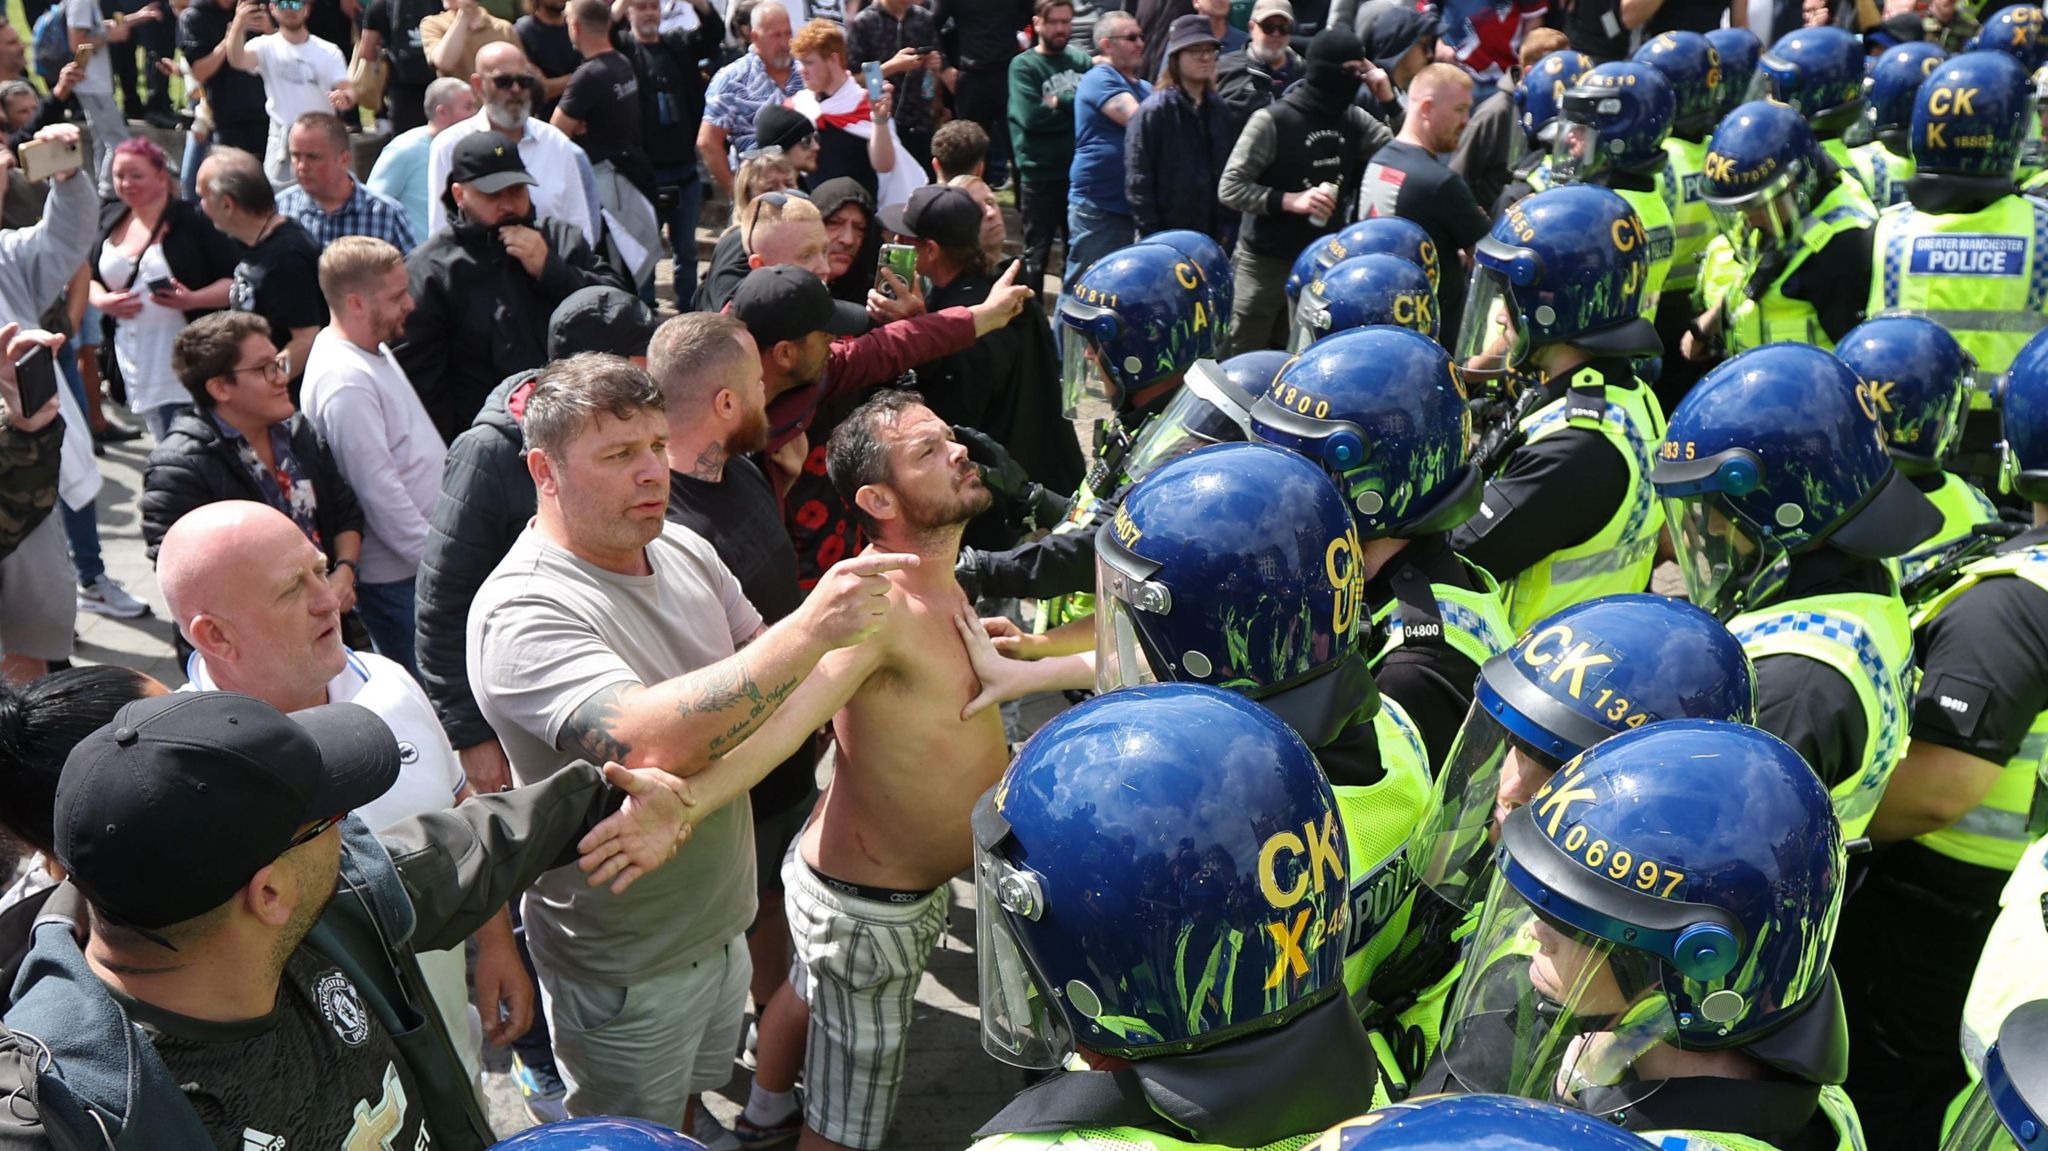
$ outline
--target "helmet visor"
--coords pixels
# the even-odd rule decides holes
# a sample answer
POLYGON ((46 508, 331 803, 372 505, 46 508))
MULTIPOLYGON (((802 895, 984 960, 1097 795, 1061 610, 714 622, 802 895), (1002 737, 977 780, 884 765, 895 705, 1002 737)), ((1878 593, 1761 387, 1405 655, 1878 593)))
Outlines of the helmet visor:
POLYGON ((1452 906, 1469 911, 1480 899, 1491 876, 1501 822, 1514 808, 1525 805, 1560 766, 1516 740, 1479 702, 1474 702, 1436 779, 1431 811, 1410 842, 1410 862, 1423 883, 1452 906))
MULTIPOLYGON (((1044 913, 1037 878, 983 845, 977 836, 975 863, 977 890, 977 953, 983 1046, 994 1058, 1018 1067, 1049 1070, 1057 1068, 1073 1049, 1071 1030, 1057 1000, 1013 933, 1013 916, 1032 920, 1044 913)), ((993 790, 979 801, 993 811, 993 790)))
POLYGON ((1063 394, 1065 415, 1069 420, 1076 417, 1082 404, 1090 400, 1107 403, 1113 411, 1121 405, 1122 393, 1101 361, 1101 354, 1092 338, 1082 331, 1069 326, 1063 334, 1063 394))
POLYGON ((1194 449, 1218 443, 1245 441, 1252 398, 1230 381, 1213 361, 1198 361, 1189 368, 1181 387, 1163 409, 1142 427, 1124 461, 1123 471, 1129 482, 1141 480, 1162 463, 1194 449))
POLYGON ((1750 535, 1719 493, 1706 493, 1685 499, 1666 498, 1664 502, 1674 550, 1692 603, 1724 620, 1730 617, 1768 563, 1771 548, 1750 535))
POLYGON ((1330 332, 1331 320, 1329 308, 1313 284, 1301 294, 1294 311, 1294 322, 1287 347, 1291 354, 1301 352, 1330 332))
POLYGON ((1719 230, 1730 238, 1738 256, 1752 266, 1761 253, 1780 251, 1793 245, 1801 235, 1804 217, 1796 192, 1797 171, 1787 171, 1753 192, 1731 197, 1709 197, 1708 202, 1719 230))
POLYGON ((1605 168, 1601 130, 1596 124, 1570 120, 1563 120, 1552 148, 1551 163, 1553 173, 1560 183, 1582 183, 1605 168))
POLYGON ((1498 874, 1488 889, 1486 908, 1466 950, 1467 963, 1454 998, 1441 1045, 1445 1063, 1468 1092, 1503 1094, 1554 1102, 1600 1116, 1640 1101, 1645 1092, 1612 1090, 1628 1082, 1637 1059, 1677 1035, 1675 1018, 1660 985, 1661 961, 1647 953, 1625 949, 1540 911, 1498 874))
POLYGON ((1098 558, 1098 594, 1095 617, 1096 637, 1096 692, 1101 695, 1117 688, 1159 682, 1140 638, 1138 609, 1111 594, 1108 589, 1112 581, 1098 558))
POLYGON ((1527 352, 1527 338, 1521 327, 1510 283, 1502 273, 1478 264, 1473 271, 1454 355, 1457 363, 1466 371, 1484 377, 1498 377, 1519 364, 1527 352))

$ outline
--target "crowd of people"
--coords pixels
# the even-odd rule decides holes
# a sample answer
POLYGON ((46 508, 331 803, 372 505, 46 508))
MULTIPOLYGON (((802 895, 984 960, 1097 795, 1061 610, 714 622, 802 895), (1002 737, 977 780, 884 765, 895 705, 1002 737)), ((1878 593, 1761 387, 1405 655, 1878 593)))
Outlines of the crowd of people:
POLYGON ((843 0, 29 0, 0 43, 0 838, 1 1148, 494 1147, 481 1089, 485 1047, 507 1047, 533 1150, 890 1146, 925 969, 970 881, 983 1046, 1032 1084, 976 1131, 977 1147, 1633 1148, 1968 1150, 2036 1146, 2048 1111, 2048 289, 2048 16, 2027 2, 1694 0, 843 0), (99 456, 146 447, 136 509, 183 683, 74 659, 79 612, 136 620, 156 610, 107 571, 99 456), (729 1127, 703 1105, 740 1061, 752 1082, 729 1127))

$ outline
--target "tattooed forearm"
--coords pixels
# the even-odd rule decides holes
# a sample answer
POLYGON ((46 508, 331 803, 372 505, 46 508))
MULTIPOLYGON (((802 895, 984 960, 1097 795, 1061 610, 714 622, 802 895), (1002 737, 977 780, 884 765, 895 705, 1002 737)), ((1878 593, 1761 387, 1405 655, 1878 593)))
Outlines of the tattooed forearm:
POLYGON ((762 698, 760 690, 747 667, 744 659, 732 659, 727 666, 714 666, 706 670, 707 678, 694 698, 681 701, 679 711, 700 713, 722 712, 745 700, 751 700, 758 704, 762 698))
POLYGON ((566 723, 563 730, 565 740, 592 762, 601 763, 611 761, 624 763, 632 747, 616 733, 621 716, 621 701, 625 685, 614 685, 602 689, 579 706, 566 723))
POLYGON ((755 704, 744 718, 737 720, 724 732, 710 739, 708 749, 714 759, 727 752, 755 728, 768 712, 779 705, 795 688, 800 680, 793 678, 773 687, 757 696, 755 704))

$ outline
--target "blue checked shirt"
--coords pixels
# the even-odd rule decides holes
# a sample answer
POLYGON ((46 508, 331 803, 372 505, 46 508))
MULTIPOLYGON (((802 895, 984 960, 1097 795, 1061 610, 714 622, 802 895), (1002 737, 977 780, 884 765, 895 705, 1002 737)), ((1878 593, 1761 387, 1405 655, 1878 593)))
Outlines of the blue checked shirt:
POLYGON ((277 195, 277 209, 303 226, 323 249, 340 237, 352 235, 368 236, 386 241, 403 253, 409 253, 416 245, 414 232, 406 209, 395 201, 370 190, 352 178, 352 195, 338 211, 327 213, 301 186, 293 185, 277 195))
POLYGON ((788 84, 778 88, 758 54, 750 48, 744 55, 715 74, 706 92, 705 120, 725 130, 731 153, 736 156, 753 146, 755 138, 755 117, 761 107, 772 101, 779 103, 802 90, 801 67, 792 60, 788 84))

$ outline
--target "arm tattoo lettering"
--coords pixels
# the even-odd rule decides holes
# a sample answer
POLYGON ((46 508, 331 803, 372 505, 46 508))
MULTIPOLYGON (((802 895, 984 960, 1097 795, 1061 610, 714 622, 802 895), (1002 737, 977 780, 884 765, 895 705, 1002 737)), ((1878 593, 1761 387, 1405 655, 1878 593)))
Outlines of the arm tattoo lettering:
POLYGON ((683 701, 680 706, 683 711, 701 713, 720 712, 732 707, 744 700, 751 700, 758 704, 762 698, 760 690, 743 660, 734 659, 728 666, 706 669, 717 674, 709 677, 695 699, 683 701))
POLYGON ((753 700, 753 704, 746 715, 733 721, 726 731, 711 738, 707 746, 712 757, 717 758, 729 751, 758 725, 766 714, 781 704, 800 682, 799 677, 789 679, 762 692, 748 679, 749 691, 743 697, 753 700))
POLYGON ((624 685, 613 685, 599 691, 579 706, 566 723, 563 733, 567 741, 592 762, 601 763, 608 761, 624 762, 633 748, 615 732, 620 716, 624 685))

